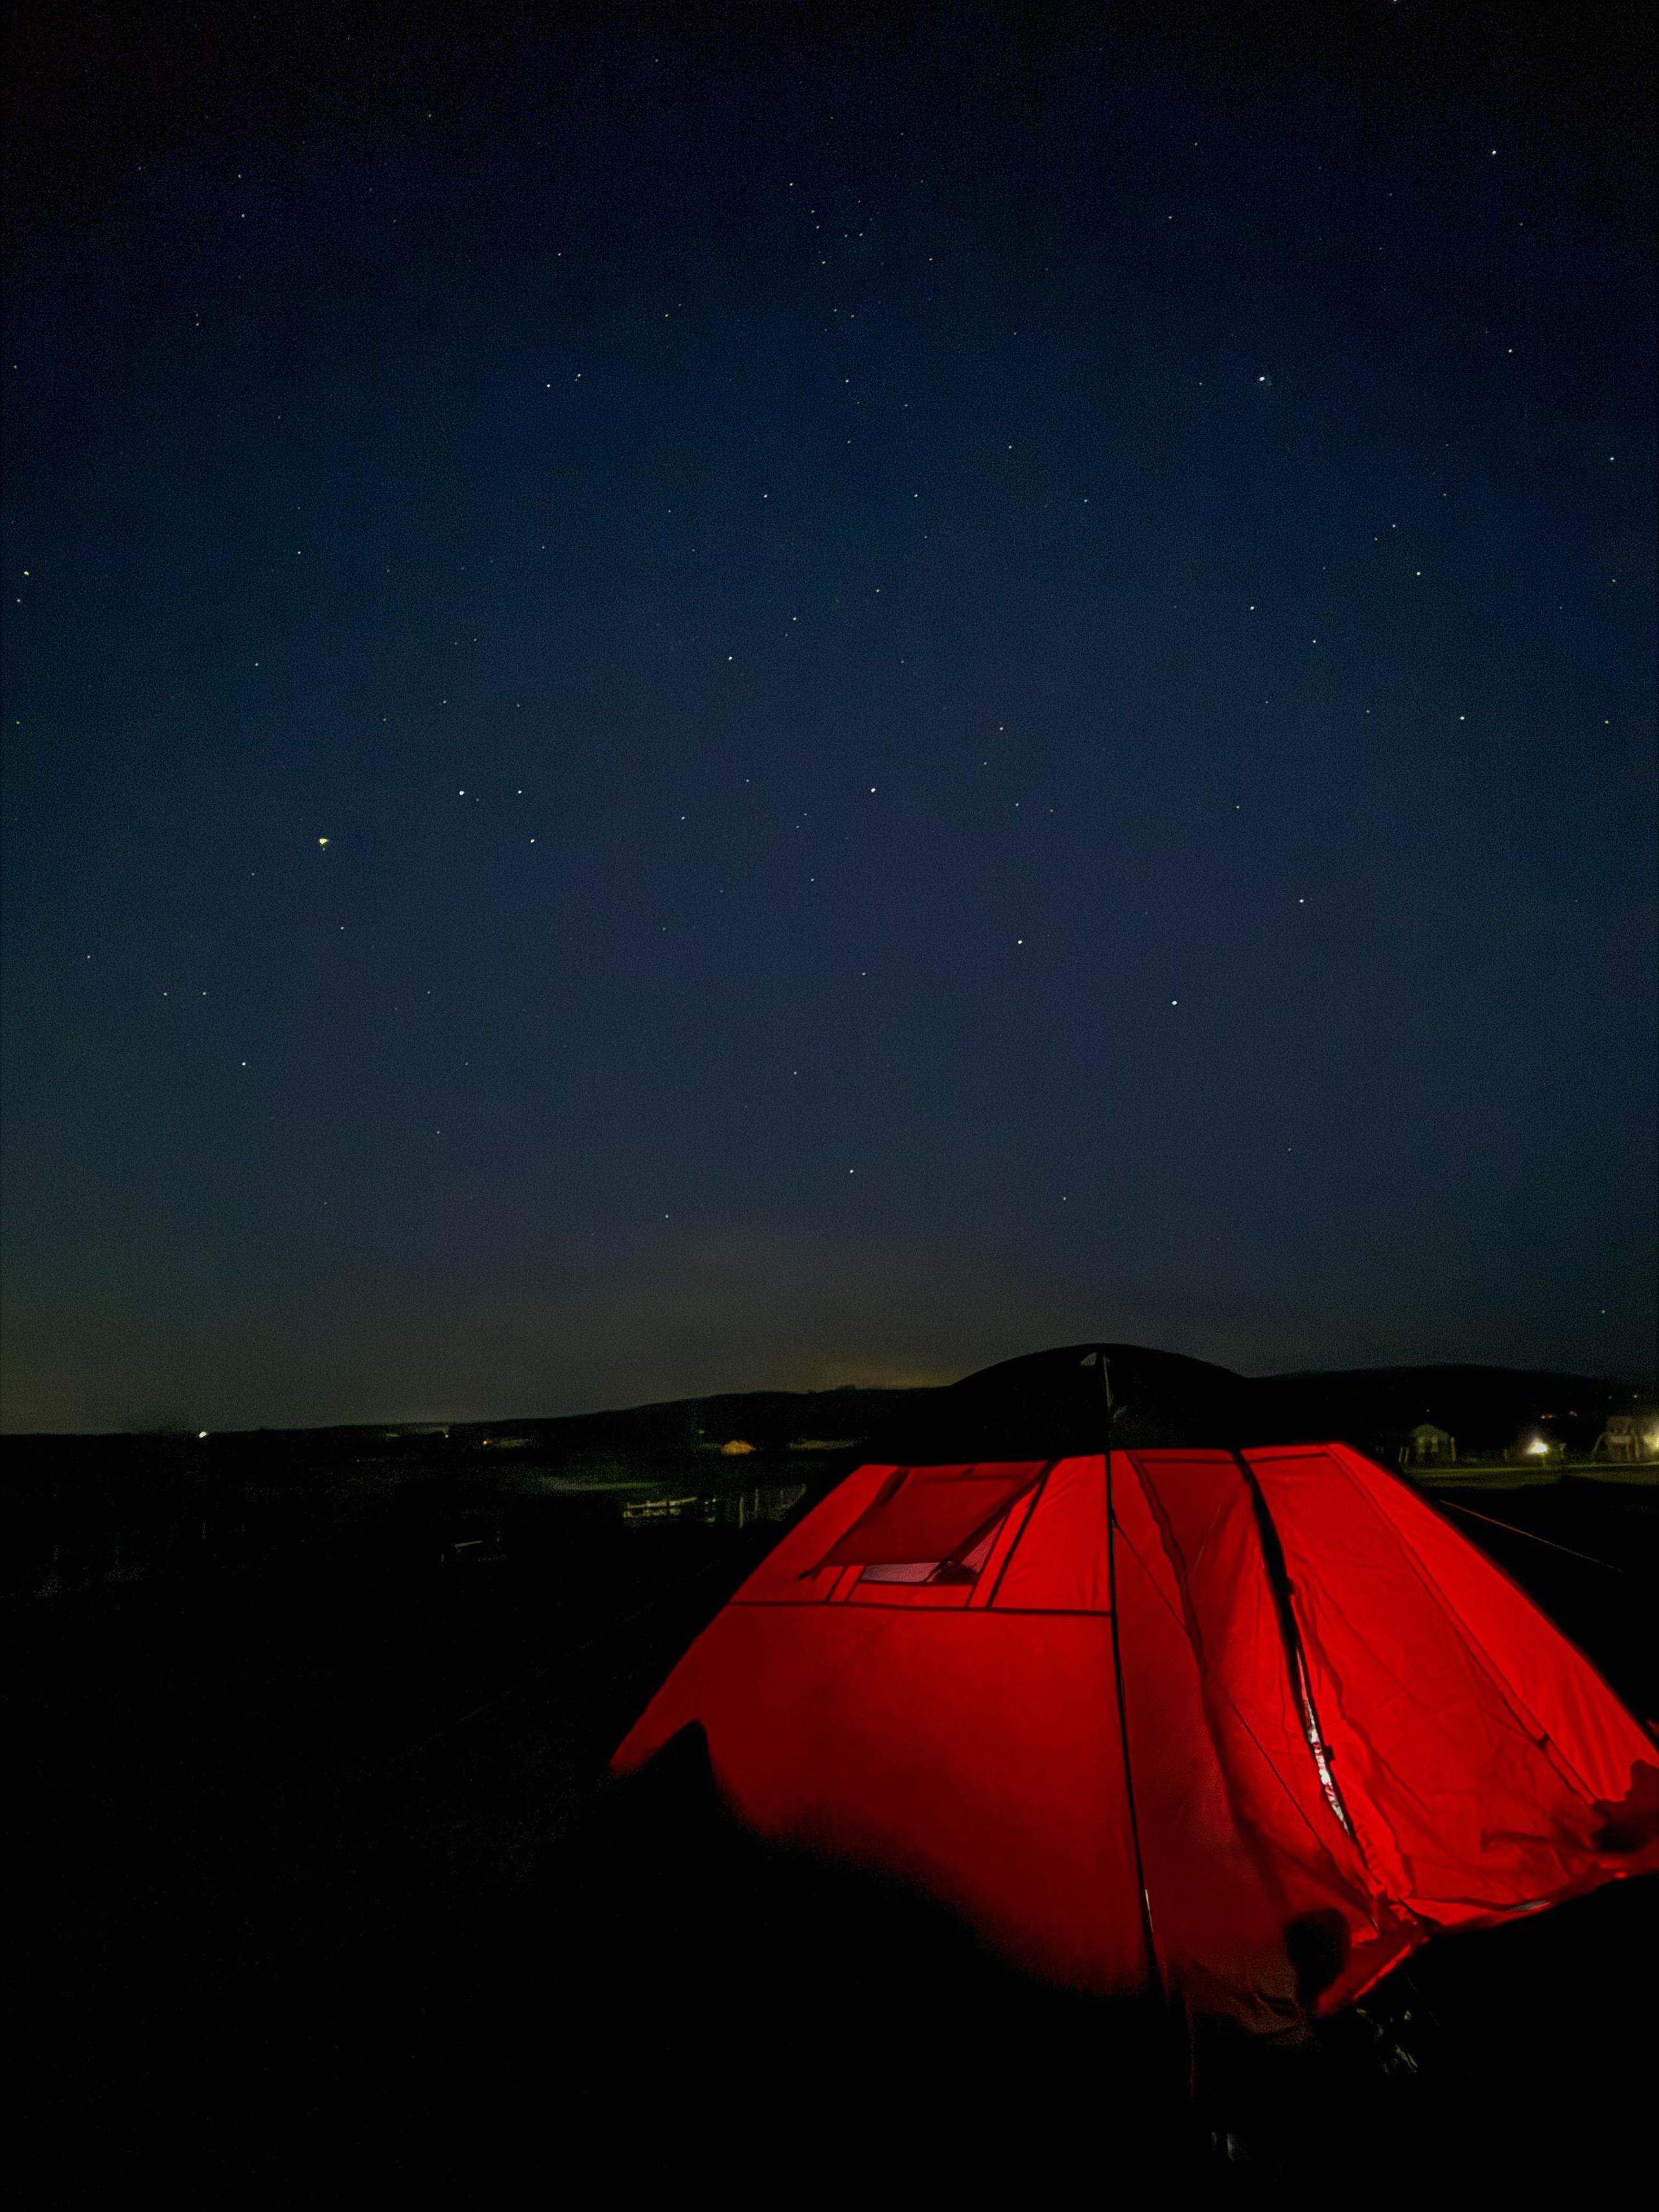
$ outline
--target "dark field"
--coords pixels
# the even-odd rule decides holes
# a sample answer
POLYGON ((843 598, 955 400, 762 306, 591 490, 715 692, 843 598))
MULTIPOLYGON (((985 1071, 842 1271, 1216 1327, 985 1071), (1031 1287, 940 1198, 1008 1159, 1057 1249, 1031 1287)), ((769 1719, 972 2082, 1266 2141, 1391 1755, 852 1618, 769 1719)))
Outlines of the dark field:
MULTIPOLYGON (((1626 1884, 1520 1926, 1433 1948, 1377 2005, 1418 2068, 1383 2072, 1365 2021, 1340 2027, 1323 2051, 1260 2066, 1220 2051, 1206 2058, 1197 2120, 1186 2112, 1155 2021, 1045 1996, 983 1963, 954 1929, 900 1899, 764 1857, 722 1835, 690 1781, 616 1804, 595 1797, 606 1755, 685 1642, 777 1535, 775 1526, 622 1525, 614 1498, 562 1497, 491 1522, 459 1553, 442 1515, 392 1543, 385 1514, 322 1546, 269 1542, 45 1595, 21 1588, 0 1612, 17 1871, 12 1894, 13 2004, 27 2050, 19 2151, 30 2203, 142 2187, 185 2200, 331 2201, 347 2189, 606 2190, 728 2180, 797 2195, 836 2183, 1057 2185, 1078 2161, 1138 2163, 1228 2195, 1322 2184, 1329 2163, 1386 2185, 1602 2186, 1638 2160, 1652 2082, 1656 1884, 1626 1884), (1249 2162, 1218 2165, 1203 2142, 1231 2129, 1252 2149, 1249 2162)), ((1574 1481, 1470 1498, 1473 1507, 1607 1564, 1597 1565, 1453 1513, 1452 1519, 1525 1584, 1644 1717, 1659 1712, 1659 1492, 1574 1481)))

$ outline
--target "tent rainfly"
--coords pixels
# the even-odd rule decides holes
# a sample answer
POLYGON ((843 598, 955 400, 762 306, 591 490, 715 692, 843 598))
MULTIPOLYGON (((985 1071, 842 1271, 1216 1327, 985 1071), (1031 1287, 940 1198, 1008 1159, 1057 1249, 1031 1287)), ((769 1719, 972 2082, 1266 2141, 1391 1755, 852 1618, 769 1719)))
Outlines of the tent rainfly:
POLYGON ((1405 1483, 1344 1443, 1118 1448, 1055 1458, 861 1466, 790 1532, 684 1656, 613 1758, 616 1774, 635 1772, 686 1728, 702 1727, 720 1796, 739 1824, 764 1838, 908 1883, 950 1905, 997 1953, 1050 1982, 1102 1994, 1154 1990, 1267 2033, 1344 2005, 1439 1932, 1498 1923, 1659 1865, 1659 1748, 1604 1681, 1517 1588, 1405 1483))

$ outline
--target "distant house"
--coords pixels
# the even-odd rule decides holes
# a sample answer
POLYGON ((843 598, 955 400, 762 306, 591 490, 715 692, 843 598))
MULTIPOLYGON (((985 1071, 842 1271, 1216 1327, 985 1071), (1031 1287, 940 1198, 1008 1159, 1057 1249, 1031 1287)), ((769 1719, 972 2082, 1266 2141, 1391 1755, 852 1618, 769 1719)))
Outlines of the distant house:
POLYGON ((726 1456, 738 1456, 753 1454, 757 1448, 752 1443, 740 1438, 733 1438, 721 1444, 720 1449, 721 1455, 726 1456))
POLYGON ((1635 1415, 1615 1413, 1607 1415, 1606 1425, 1592 1449, 1592 1460, 1636 1465, 1643 1458, 1642 1440, 1635 1415))
POLYGON ((853 1449, 859 1440, 855 1438, 827 1439, 814 1437, 790 1439, 787 1449, 795 1451, 822 1453, 839 1452, 853 1449))
POLYGON ((1410 1431, 1402 1455, 1402 1464, 1410 1467, 1455 1464, 1456 1460, 1455 1440, 1448 1431, 1425 1420, 1410 1431))

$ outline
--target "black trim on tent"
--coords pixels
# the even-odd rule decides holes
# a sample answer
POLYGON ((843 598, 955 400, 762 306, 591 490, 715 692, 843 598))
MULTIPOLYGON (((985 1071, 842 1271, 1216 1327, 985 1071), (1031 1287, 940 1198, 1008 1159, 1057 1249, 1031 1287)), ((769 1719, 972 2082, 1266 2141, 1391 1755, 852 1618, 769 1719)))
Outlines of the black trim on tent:
POLYGON ((1116 1527, 1111 1430, 1114 1411, 1108 1357, 1104 1347, 1097 1347, 1094 1355, 1099 1373, 1106 1496, 1108 1592, 1111 1646, 1127 1805, 1135 1867, 1141 1927, 1151 1987, 1161 1998, 1165 1996, 1157 1951, 1133 1780, 1121 1654, 1116 1582, 1115 1543, 1116 1527))

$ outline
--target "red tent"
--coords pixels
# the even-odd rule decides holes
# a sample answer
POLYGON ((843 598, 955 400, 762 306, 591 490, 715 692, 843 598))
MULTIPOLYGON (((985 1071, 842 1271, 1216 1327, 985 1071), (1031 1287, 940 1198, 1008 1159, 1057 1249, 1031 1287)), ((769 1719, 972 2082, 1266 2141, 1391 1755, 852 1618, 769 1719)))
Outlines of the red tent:
POLYGON ((952 1907, 1000 1954, 1055 1983, 1102 1993, 1164 1988, 1191 2007, 1267 2031, 1345 2003, 1438 1931, 1495 1923, 1659 1864, 1659 1748, 1594 1669, 1509 1579, 1401 1480, 1344 1443, 1131 1449, 1049 1459, 860 1468, 784 1539, 683 1658, 615 1755, 614 1771, 630 1774, 693 1723, 705 1730, 714 1781, 730 1812, 756 1833, 909 1882, 952 1907))

